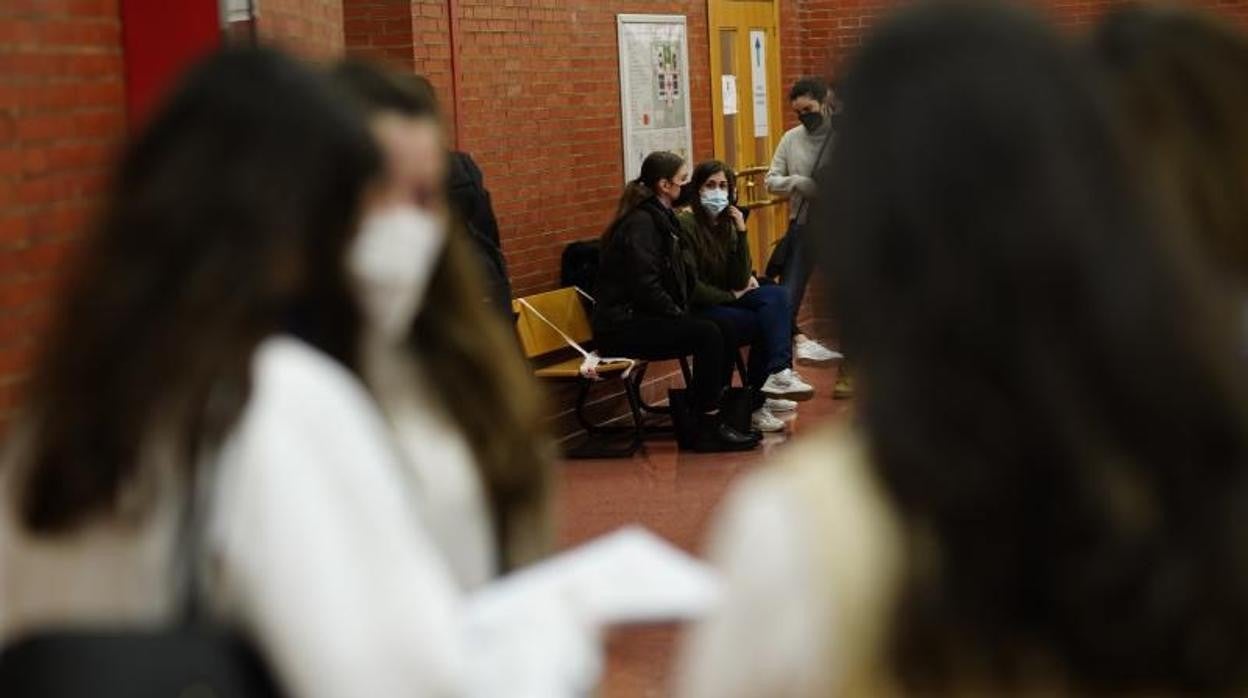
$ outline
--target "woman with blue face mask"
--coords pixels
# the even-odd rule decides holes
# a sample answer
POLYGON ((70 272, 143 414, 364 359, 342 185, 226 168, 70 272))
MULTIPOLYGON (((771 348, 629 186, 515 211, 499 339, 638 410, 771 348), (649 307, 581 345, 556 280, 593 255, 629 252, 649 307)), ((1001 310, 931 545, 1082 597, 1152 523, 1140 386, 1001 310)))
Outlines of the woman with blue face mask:
POLYGON ((691 209, 678 215, 685 248, 698 275, 691 301, 695 313, 732 324, 741 338, 751 343, 747 372, 749 385, 757 395, 751 425, 759 431, 782 431, 785 424, 774 414, 794 411, 797 401, 813 397, 813 389, 792 370, 792 315, 786 293, 778 286, 761 286, 753 276, 744 214, 735 205, 735 174, 721 161, 707 161, 696 166, 688 187, 694 195, 691 209))

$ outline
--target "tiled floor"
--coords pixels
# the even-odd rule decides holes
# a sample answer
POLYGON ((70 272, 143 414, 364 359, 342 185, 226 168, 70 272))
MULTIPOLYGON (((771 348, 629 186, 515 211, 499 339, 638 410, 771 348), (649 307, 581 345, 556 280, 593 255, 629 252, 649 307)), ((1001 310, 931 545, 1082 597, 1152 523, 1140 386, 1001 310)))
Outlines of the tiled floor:
MULTIPOLYGON (((836 369, 799 368, 799 372, 817 389, 815 399, 802 403, 790 424, 791 435, 769 435, 759 450, 744 454, 696 454, 679 452, 672 440, 652 440, 630 460, 570 461, 561 466, 559 514, 561 546, 571 546, 627 524, 639 523, 689 552, 698 552, 714 510, 736 477, 767 462, 793 436, 829 420, 843 418, 852 403, 831 399, 836 369)), ((604 698, 642 698, 665 696, 680 628, 673 626, 622 628, 609 637, 607 672, 600 696, 604 698)))

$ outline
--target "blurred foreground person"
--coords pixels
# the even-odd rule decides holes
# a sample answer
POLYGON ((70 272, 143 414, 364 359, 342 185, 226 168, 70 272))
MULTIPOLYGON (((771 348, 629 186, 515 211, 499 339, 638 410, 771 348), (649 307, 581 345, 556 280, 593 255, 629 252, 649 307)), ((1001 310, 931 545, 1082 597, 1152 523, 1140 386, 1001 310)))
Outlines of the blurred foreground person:
POLYGON ((860 400, 854 424, 822 433, 792 450, 784 463, 753 476, 732 496, 714 531, 711 553, 730 580, 721 612, 694 633, 683 670, 682 696, 1091 695, 1237 694, 1248 688, 1248 549, 1245 404, 1230 376, 1232 359, 1209 330, 1213 316, 1180 272, 1128 186, 1117 142, 1088 70, 1040 22, 1003 6, 932 4, 907 11, 875 29, 847 75, 844 138, 832 157, 832 245, 824 253, 847 348, 855 356, 860 400))
MULTIPOLYGON (((472 677, 485 669, 466 650, 462 593, 436 537, 429 504, 413 492, 386 422, 358 375, 375 341, 401 334, 422 307, 432 307, 444 256, 438 214, 392 206, 391 182, 367 124, 319 75, 265 49, 221 52, 195 69, 124 155, 101 224, 86 242, 0 468, 0 643, 54 630, 152 628, 178 623, 190 587, 204 590, 203 604, 219 624, 237 627, 256 643, 288 693, 300 696, 464 695, 472 677), (204 516, 202 556, 184 560, 187 505, 193 496, 204 516), (388 254, 398 239, 413 243, 398 270, 388 254)), ((431 429, 430 442, 449 442, 448 429, 431 429)))
POLYGON ((1107 15, 1094 36, 1093 52, 1108 80, 1108 93, 1115 99, 1130 141, 1129 152, 1153 199, 1163 208, 1175 230, 1186 235, 1222 287, 1223 297, 1231 301, 1232 324, 1242 327, 1239 343, 1242 353, 1248 354, 1248 37, 1226 23, 1188 7, 1132 6, 1107 15))
POLYGON ((373 250, 381 275, 390 274, 369 291, 363 342, 363 373, 387 416, 413 474, 425 522, 466 590, 545 554, 548 543, 547 509, 552 448, 542 437, 541 417, 544 413, 528 368, 516 351, 512 331, 481 298, 483 285, 468 236, 452 227, 464 224, 449 213, 445 187, 448 153, 435 95, 426 81, 353 60, 336 66, 333 79, 360 103, 386 159, 384 192, 371 204, 385 230, 397 220, 415 221, 425 232, 408 238, 391 234, 373 250), (423 300, 410 285, 413 273, 430 275, 423 300))

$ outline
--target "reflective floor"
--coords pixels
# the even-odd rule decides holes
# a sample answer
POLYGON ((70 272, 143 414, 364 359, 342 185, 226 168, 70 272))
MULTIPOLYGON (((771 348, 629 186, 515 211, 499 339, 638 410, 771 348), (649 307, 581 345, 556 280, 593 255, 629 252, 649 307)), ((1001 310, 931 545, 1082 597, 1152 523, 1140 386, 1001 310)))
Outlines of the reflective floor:
MULTIPOLYGON (((837 369, 798 367, 802 377, 816 388, 816 398, 800 404, 797 415, 790 420, 788 435, 768 435, 761 449, 745 454, 696 454, 679 452, 671 439, 652 440, 630 460, 567 461, 560 469, 559 536, 562 546, 572 546, 632 522, 641 524, 687 551, 697 553, 716 507, 736 477, 764 465, 771 456, 784 449, 790 438, 829 420, 843 419, 853 402, 832 399, 837 369)), ((674 626, 628 628, 615 631, 608 640, 608 667, 600 695, 604 698, 640 698, 666 696, 680 628, 674 626)))

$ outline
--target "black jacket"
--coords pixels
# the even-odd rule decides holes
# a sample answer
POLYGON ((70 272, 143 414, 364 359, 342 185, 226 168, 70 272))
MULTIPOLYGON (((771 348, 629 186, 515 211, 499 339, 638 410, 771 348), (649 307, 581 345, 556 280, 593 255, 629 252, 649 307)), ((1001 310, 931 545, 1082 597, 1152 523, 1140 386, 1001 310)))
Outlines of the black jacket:
POLYGON ((469 155, 457 151, 452 153, 448 187, 448 195, 452 209, 465 224, 480 262, 489 298, 507 320, 511 321, 511 289, 505 261, 500 248, 498 226, 489 192, 484 185, 482 172, 469 155))
POLYGON ((679 223, 674 213, 655 198, 650 198, 615 223, 610 243, 603 249, 596 289, 596 304, 593 319, 594 331, 601 333, 615 330, 635 317, 659 316, 678 317, 687 313, 695 279, 681 246, 679 234, 679 223))

